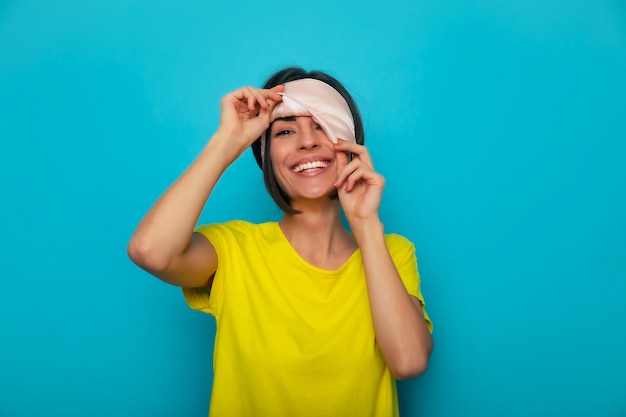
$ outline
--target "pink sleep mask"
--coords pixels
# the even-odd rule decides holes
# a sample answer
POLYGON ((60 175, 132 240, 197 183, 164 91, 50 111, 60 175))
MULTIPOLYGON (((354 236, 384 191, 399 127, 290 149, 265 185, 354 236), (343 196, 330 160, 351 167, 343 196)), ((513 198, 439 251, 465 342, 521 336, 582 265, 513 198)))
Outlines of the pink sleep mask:
MULTIPOLYGON (((284 83, 285 91, 277 94, 282 95, 282 100, 273 110, 270 118, 271 122, 279 118, 294 116, 310 116, 321 126, 331 142, 335 143, 340 139, 356 143, 354 121, 349 107, 343 96, 336 90, 329 85, 317 79, 307 78, 284 83)), ((265 152, 265 134, 261 139, 261 154, 262 160, 265 152)))

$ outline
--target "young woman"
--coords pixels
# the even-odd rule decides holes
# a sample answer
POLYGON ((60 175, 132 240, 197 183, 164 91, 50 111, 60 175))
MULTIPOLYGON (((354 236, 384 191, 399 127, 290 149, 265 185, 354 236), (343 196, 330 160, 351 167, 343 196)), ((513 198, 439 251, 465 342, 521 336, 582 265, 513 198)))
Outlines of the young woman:
POLYGON ((425 312, 413 244, 397 234, 385 234, 378 212, 385 180, 376 172, 364 143, 363 125, 356 104, 342 85, 327 74, 290 67, 273 75, 262 89, 244 87, 225 96, 221 102, 220 126, 196 160, 151 208, 137 228, 128 246, 129 257, 146 271, 171 284, 180 286, 190 307, 215 315, 217 324, 214 354, 214 380, 209 416, 398 416, 398 405, 395 380, 415 377, 425 371, 432 348, 432 326, 425 312), (196 227, 199 216, 217 181, 229 165, 251 145, 263 173, 267 189, 284 213, 280 221, 257 224, 239 221, 196 227), (350 225, 349 231, 342 224, 341 209, 350 225))

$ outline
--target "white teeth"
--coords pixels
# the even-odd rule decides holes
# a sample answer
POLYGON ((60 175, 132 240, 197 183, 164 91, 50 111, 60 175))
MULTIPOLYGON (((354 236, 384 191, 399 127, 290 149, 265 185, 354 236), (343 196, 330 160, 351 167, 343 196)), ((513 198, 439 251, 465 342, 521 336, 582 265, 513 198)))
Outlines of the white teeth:
POLYGON ((328 167, 329 163, 325 161, 312 161, 314 162, 309 162, 297 165, 293 169, 294 172, 299 173, 305 170, 312 169, 323 168, 328 167))

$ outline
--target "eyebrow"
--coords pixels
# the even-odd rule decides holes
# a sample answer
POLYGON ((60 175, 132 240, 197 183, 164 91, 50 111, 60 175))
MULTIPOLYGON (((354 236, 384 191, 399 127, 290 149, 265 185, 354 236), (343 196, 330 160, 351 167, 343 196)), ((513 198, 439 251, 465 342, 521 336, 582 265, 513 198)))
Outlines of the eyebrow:
POLYGON ((293 122, 296 121, 296 116, 289 116, 285 117, 280 117, 275 119, 274 122, 279 121, 293 122))

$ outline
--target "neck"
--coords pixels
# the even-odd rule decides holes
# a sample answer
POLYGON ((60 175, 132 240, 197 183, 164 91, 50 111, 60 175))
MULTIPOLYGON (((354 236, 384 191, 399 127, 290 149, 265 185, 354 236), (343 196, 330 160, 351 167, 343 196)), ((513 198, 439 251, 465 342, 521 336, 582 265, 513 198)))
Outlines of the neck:
POLYGON ((311 264, 324 269, 336 269, 343 265, 357 247, 356 243, 350 232, 343 227, 338 200, 334 200, 322 206, 310 207, 297 207, 303 212, 299 214, 286 213, 280 222, 281 229, 288 240, 301 257, 311 264))

